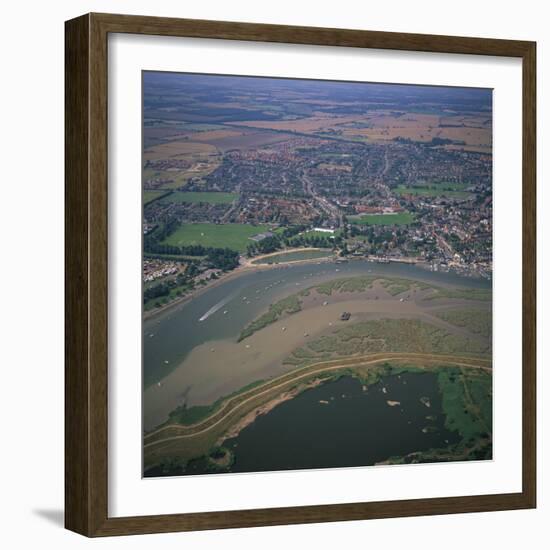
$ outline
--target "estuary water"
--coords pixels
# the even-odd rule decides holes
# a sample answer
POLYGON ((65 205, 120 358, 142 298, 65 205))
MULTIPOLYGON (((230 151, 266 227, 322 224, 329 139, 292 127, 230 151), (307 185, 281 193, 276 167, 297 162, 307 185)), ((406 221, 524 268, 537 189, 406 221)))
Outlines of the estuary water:
POLYGON ((217 285, 189 300, 143 322, 143 390, 161 381, 179 365, 194 348, 207 342, 228 339, 236 339, 243 328, 276 301, 283 297, 328 280, 337 278, 364 275, 375 275, 416 279, 444 286, 451 285, 474 288, 490 288, 491 282, 483 279, 464 277, 453 273, 433 272, 417 266, 397 263, 379 264, 361 260, 354 260, 347 263, 326 262, 293 264, 266 269, 250 270, 217 285))

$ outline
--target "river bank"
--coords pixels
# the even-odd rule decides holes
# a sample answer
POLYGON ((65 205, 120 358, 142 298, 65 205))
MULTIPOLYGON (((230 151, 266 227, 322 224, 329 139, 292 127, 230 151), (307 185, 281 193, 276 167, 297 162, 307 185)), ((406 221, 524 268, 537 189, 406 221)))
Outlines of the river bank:
POLYGON ((182 403, 192 405, 207 404, 254 381, 286 372, 292 366, 283 364, 284 358, 306 341, 331 330, 330 323, 339 323, 342 310, 349 310, 356 320, 376 319, 380 316, 418 318, 430 308, 452 304, 442 299, 426 301, 420 311, 412 301, 400 301, 399 297, 388 296, 380 288, 369 297, 354 293, 330 298, 330 304, 322 306, 323 299, 314 307, 289 317, 287 321, 270 325, 236 345, 241 330, 280 299, 312 286, 343 277, 371 276, 408 278, 447 287, 490 288, 490 284, 485 281, 432 272, 418 267, 401 264, 381 264, 355 260, 347 263, 315 262, 286 265, 269 265, 260 270, 257 266, 227 276, 204 289, 191 300, 143 322, 143 353, 144 419, 150 416, 149 428, 162 423, 169 412, 182 403), (213 310, 203 322, 206 313, 213 310))
POLYGON ((216 279, 210 280, 206 284, 194 289, 189 293, 183 296, 176 298, 164 305, 148 311, 143 311, 142 317, 144 321, 155 318, 177 306, 182 305, 194 299, 208 291, 232 279, 243 275, 250 271, 270 269, 281 267, 287 265, 314 263, 322 261, 333 261, 334 257, 297 259, 279 263, 254 263, 254 261, 260 260, 283 254, 299 252, 320 251, 324 249, 309 247, 311 248, 295 248, 255 257, 249 259, 242 257, 240 265, 232 271, 224 273, 216 279))

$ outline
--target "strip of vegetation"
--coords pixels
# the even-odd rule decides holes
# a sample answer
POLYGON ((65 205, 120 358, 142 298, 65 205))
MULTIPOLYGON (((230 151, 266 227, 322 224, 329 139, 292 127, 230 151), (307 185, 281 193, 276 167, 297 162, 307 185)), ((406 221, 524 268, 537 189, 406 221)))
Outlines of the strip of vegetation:
POLYGON ((212 415, 220 406, 225 401, 264 383, 263 378, 247 385, 228 395, 220 398, 210 405, 198 405, 189 407, 185 404, 179 406, 169 414, 169 419, 162 425, 178 423, 177 424, 189 425, 197 423, 212 415))
POLYGON ((163 202, 184 203, 196 203, 219 204, 229 204, 238 198, 238 194, 229 192, 205 192, 183 191, 176 191, 171 196, 161 201, 163 202))
POLYGON ((299 250, 288 252, 280 252, 267 257, 259 258, 250 262, 254 265, 271 264, 286 263, 295 261, 306 260, 322 259, 330 257, 333 257, 333 251, 330 249, 317 249, 315 250, 299 250))
POLYGON ((153 202, 164 198, 168 196, 172 193, 172 190, 145 190, 143 193, 143 204, 144 206, 153 202))
POLYGON ((270 305, 269 310, 244 328, 238 338, 239 342, 250 336, 254 333, 264 328, 270 324, 275 322, 285 314, 291 314, 300 311, 302 304, 298 294, 295 294, 285 298, 275 303, 270 305))
POLYGON ((464 328, 473 333, 487 338, 491 336, 492 332, 492 313, 489 309, 471 308, 472 309, 465 308, 463 309, 455 309, 434 313, 440 318, 454 325, 464 328))
POLYGON ((441 462, 461 460, 486 460, 492 458, 492 378, 491 374, 481 370, 463 369, 456 367, 450 367, 443 369, 438 369, 438 382, 442 398, 442 408, 445 415, 445 426, 448 430, 458 432, 462 441, 444 448, 435 448, 424 451, 411 453, 403 457, 394 456, 387 459, 383 464, 395 464, 441 462))
POLYGON ((492 300, 492 289, 468 288, 451 288, 433 287, 434 292, 423 299, 430 300, 442 298, 461 299, 481 301, 488 301, 492 300))

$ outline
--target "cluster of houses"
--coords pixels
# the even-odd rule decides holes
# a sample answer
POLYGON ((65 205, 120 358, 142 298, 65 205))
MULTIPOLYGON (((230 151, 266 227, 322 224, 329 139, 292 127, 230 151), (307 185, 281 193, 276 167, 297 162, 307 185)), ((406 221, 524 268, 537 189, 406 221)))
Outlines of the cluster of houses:
POLYGON ((158 260, 149 260, 145 259, 143 263, 143 278, 144 282, 150 282, 171 275, 178 273, 181 269, 181 265, 177 263, 158 260))

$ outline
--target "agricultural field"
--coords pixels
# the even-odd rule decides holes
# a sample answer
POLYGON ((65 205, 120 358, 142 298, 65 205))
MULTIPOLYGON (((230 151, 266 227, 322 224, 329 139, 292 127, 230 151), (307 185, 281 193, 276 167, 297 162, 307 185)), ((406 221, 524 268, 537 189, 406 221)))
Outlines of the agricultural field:
POLYGON ((350 216, 349 219, 350 223, 362 225, 407 225, 413 223, 415 219, 414 215, 408 212, 402 212, 404 213, 384 214, 368 214, 357 216, 350 216))
POLYGON ((362 124, 354 123, 346 125, 342 135, 347 138, 361 138, 376 142, 384 142, 402 139, 426 143, 438 138, 455 142, 441 145, 445 148, 467 149, 473 151, 490 153, 492 145, 491 125, 486 116, 467 117, 442 117, 437 114, 431 114, 408 112, 400 115, 380 113, 373 116, 366 116, 362 124))
POLYGON ((167 237, 163 243, 175 246, 198 245, 202 245, 206 247, 227 248, 241 252, 245 251, 247 246, 250 242, 250 237, 269 230, 271 228, 267 225, 231 224, 192 223, 194 224, 184 224, 178 228, 175 232, 167 237))
POLYGON ((143 159, 145 163, 143 174, 144 182, 160 179, 166 181, 160 187, 164 189, 176 189, 186 184, 190 178, 204 177, 213 172, 220 165, 221 157, 217 148, 208 143, 185 140, 173 140, 154 145, 144 150, 143 159), (151 162, 163 162, 167 165, 165 169, 158 169, 147 166, 151 162), (181 161, 186 164, 186 168, 172 167, 170 165, 181 161))
POLYGON ((293 135, 280 132, 259 131, 247 129, 244 131, 233 131, 223 136, 221 131, 217 134, 212 132, 208 137, 198 134, 198 138, 196 133, 191 139, 201 140, 214 146, 222 153, 233 150, 241 150, 243 151, 268 146, 272 144, 291 139, 293 135))
POLYGON ((239 197, 237 193, 223 192, 185 192, 177 191, 162 199, 162 203, 197 203, 220 204, 229 204, 239 197))
POLYGON ((312 117, 302 118, 295 120, 262 121, 254 120, 238 122, 233 123, 234 125, 291 132, 306 133, 311 133, 323 130, 328 130, 343 124, 356 121, 361 117, 353 116, 310 116, 312 117))

